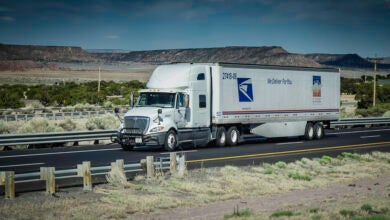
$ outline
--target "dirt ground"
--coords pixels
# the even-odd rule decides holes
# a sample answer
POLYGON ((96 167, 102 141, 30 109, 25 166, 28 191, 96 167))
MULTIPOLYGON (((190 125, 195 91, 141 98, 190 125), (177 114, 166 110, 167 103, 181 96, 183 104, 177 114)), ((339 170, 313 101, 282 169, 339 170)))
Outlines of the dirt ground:
MULTIPOLYGON (((167 219, 171 220, 178 219, 224 219, 224 215, 232 213, 235 208, 239 208, 240 210, 249 209, 253 213, 248 219, 269 219, 272 212, 279 210, 293 210, 297 212, 298 216, 289 217, 288 219, 314 219, 310 210, 318 209, 315 214, 323 219, 340 219, 338 214, 341 209, 357 209, 363 204, 369 203, 377 206, 390 208, 390 173, 388 172, 373 179, 363 179, 347 183, 339 184, 324 188, 296 190, 290 192, 251 198, 236 199, 212 203, 205 205, 193 207, 180 207, 171 209, 161 210, 157 213, 143 214, 138 213, 134 214, 130 212, 125 215, 116 215, 115 211, 107 216, 102 217, 102 219, 149 219, 147 220, 167 219)), ((100 199, 106 195, 94 192, 84 192, 79 188, 72 188, 62 189, 54 195, 47 195, 43 192, 34 192, 21 194, 14 200, 0 200, 0 206, 8 206, 12 208, 14 204, 18 204, 18 207, 25 207, 30 210, 39 211, 38 207, 44 209, 45 204, 54 204, 66 206, 72 204, 89 209, 93 209, 102 200, 100 199)), ((76 212, 75 214, 70 215, 72 219, 86 219, 86 215, 78 216, 76 212)), ((0 219, 20 219, 18 215, 5 217, 0 215, 0 219)), ((48 219, 52 217, 63 219, 60 214, 52 210, 53 214, 48 219)), ((31 215, 31 219, 39 219, 40 217, 31 215)))
MULTIPOLYGON (((386 173, 379 177, 374 179, 364 179, 346 184, 335 185, 330 187, 325 188, 309 189, 292 191, 287 193, 254 198, 238 199, 219 202, 202 206, 187 208, 180 207, 168 210, 161 213, 149 215, 135 215, 133 219, 168 219, 172 220, 177 219, 221 219, 226 214, 232 213, 234 208, 238 206, 240 210, 249 209, 256 213, 261 217, 268 217, 261 215, 271 213, 278 210, 303 210, 318 207, 322 207, 326 209, 336 209, 341 210, 341 207, 349 207, 355 205, 362 205, 364 202, 383 199, 387 201, 385 205, 390 208, 390 173, 386 173)), ((298 218, 305 219, 304 215, 298 218)))

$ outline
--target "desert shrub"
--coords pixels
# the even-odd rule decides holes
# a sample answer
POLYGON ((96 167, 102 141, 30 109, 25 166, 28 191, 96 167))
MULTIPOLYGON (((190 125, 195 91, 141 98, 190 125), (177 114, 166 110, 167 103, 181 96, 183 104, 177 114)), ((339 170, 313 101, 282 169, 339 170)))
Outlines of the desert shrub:
POLYGON ((107 116, 99 117, 92 117, 87 120, 86 125, 85 125, 88 130, 100 129, 104 130, 105 129, 114 129, 118 128, 119 124, 119 121, 112 115, 105 115, 107 116))
POLYGON ((57 125, 66 131, 71 131, 75 130, 76 126, 76 123, 74 122, 73 121, 71 118, 67 118, 63 121, 62 121, 57 125))
POLYGON ((369 204, 364 204, 361 206, 361 210, 367 212, 368 213, 372 213, 373 211, 373 209, 371 205, 369 204))
POLYGON ((271 167, 267 167, 265 168, 263 173, 266 174, 270 174, 274 173, 274 169, 271 167))
POLYGON ((272 218, 276 218, 284 216, 290 217, 294 215, 295 214, 291 211, 287 210, 288 211, 277 211, 271 214, 273 215, 269 216, 272 218))
POLYGON ((69 106, 61 108, 61 111, 64 112, 72 112, 76 109, 75 108, 71 106, 69 106))
POLYGON ((20 111, 21 114, 33 114, 34 112, 34 108, 32 107, 28 107, 24 108, 21 108, 20 111))
POLYGON ((117 166, 113 166, 110 172, 106 174, 106 179, 109 184, 114 187, 120 188, 122 189, 131 187, 131 185, 127 180, 127 178, 124 172, 117 166))
POLYGON ((238 217, 248 217, 252 215, 252 211, 249 209, 247 209, 239 210, 238 206, 236 207, 235 207, 232 214, 225 214, 224 217, 225 219, 234 218, 234 219, 238 217))
POLYGON ((345 209, 342 210, 339 212, 342 216, 347 217, 351 217, 355 216, 356 213, 354 211, 348 210, 343 210, 345 209))
POLYGON ((282 169, 286 168, 287 164, 285 162, 281 161, 278 162, 274 164, 279 168, 282 169))
POLYGON ((103 103, 103 107, 106 108, 113 108, 114 105, 113 104, 111 101, 106 101, 103 103))
POLYGON ((312 179, 313 178, 307 175, 300 174, 299 172, 292 172, 294 173, 290 173, 289 172, 288 177, 294 179, 294 180, 298 180, 311 181, 312 179))
POLYGON ((50 132, 61 131, 61 129, 58 129, 52 126, 49 126, 49 123, 47 119, 39 117, 36 117, 24 124, 19 128, 17 132, 20 133, 37 133, 50 132))

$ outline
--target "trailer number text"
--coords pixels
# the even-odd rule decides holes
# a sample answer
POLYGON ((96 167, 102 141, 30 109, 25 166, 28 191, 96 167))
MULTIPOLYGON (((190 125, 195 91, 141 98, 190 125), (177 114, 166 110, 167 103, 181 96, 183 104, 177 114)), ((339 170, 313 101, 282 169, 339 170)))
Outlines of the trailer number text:
POLYGON ((222 80, 228 79, 232 79, 233 80, 237 79, 237 73, 228 73, 224 72, 223 74, 222 72, 222 80))

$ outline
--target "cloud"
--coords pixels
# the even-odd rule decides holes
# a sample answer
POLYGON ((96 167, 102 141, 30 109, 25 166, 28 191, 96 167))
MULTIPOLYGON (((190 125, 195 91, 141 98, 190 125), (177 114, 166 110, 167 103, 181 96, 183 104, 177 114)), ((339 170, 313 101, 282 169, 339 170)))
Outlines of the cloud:
POLYGON ((10 16, 1 16, 0 19, 0 21, 6 22, 10 22, 8 23, 13 22, 16 21, 14 20, 16 19, 10 16))
POLYGON ((108 35, 104 37, 107 39, 117 39, 120 37, 117 35, 108 35))

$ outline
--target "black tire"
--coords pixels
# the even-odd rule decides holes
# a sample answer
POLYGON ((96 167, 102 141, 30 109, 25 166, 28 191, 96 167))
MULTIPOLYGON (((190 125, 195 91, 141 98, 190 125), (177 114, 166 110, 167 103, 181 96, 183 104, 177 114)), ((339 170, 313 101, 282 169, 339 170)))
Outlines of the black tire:
POLYGON ((233 146, 237 145, 240 135, 240 133, 237 128, 238 127, 233 126, 229 128, 226 135, 227 139, 226 137, 226 142, 228 146, 233 146))
POLYGON ((129 151, 133 150, 134 146, 130 145, 121 145, 122 149, 125 151, 129 151))
POLYGON ((305 130, 304 138, 307 140, 313 140, 314 136, 316 135, 314 135, 315 131, 314 133, 314 128, 313 123, 309 122, 307 122, 305 130))
POLYGON ((221 147, 225 146, 226 144, 226 132, 225 128, 221 126, 217 128, 216 141, 216 146, 221 147))
POLYGON ((324 135, 324 128, 322 123, 321 122, 317 122, 316 124, 315 122, 314 129, 314 136, 315 134, 314 138, 317 139, 322 139, 324 135))
POLYGON ((177 140, 177 135, 175 131, 173 130, 169 130, 167 134, 165 139, 164 146, 165 150, 170 151, 174 151, 176 149, 178 141, 177 140))

